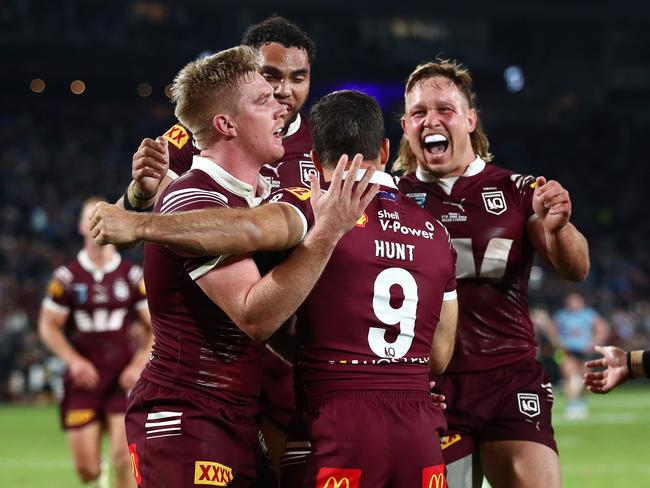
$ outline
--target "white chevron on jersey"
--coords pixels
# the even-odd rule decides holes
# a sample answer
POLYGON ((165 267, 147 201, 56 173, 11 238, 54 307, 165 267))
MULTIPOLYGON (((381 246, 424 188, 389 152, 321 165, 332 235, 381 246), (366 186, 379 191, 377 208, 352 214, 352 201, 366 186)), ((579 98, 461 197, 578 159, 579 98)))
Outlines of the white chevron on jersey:
POLYGON ((513 174, 510 176, 511 180, 520 191, 523 191, 526 185, 533 182, 536 178, 529 175, 513 174))
POLYGON ((213 202, 225 207, 228 206, 228 200, 226 196, 216 191, 210 191, 194 188, 181 189, 183 190, 174 191, 165 196, 163 200, 163 204, 160 211, 162 213, 168 213, 180 210, 184 207, 199 202, 213 202))

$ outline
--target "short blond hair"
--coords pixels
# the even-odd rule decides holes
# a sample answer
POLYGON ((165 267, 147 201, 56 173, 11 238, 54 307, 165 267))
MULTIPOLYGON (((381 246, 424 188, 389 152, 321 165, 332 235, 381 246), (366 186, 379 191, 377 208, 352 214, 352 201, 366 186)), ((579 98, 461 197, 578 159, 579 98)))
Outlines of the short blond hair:
MULTIPOLYGON (((477 110, 477 117, 475 130, 470 135, 472 147, 475 153, 488 163, 494 157, 489 151, 489 141, 484 131, 476 106, 476 96, 473 90, 473 82, 469 70, 459 62, 452 60, 437 58, 435 61, 419 65, 410 75, 407 81, 405 91, 405 98, 418 83, 424 80, 439 76, 450 80, 460 91, 468 102, 469 107, 477 110)), ((401 139, 397 158, 392 166, 394 170, 406 173, 413 173, 417 167, 417 160, 404 134, 401 139)))
POLYGON ((260 57, 258 51, 248 46, 238 46, 189 62, 175 77, 172 87, 172 100, 175 104, 175 115, 193 134, 198 149, 204 149, 216 140, 212 125, 212 119, 217 113, 224 112, 232 114, 236 113, 240 94, 238 88, 239 83, 260 69, 260 57))

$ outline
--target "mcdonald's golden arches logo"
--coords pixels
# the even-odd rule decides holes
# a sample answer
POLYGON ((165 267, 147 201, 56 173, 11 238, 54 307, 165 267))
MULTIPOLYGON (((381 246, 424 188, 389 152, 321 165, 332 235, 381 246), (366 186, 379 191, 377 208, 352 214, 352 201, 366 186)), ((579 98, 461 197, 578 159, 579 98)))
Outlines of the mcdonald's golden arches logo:
POLYGON ((361 476, 361 470, 353 468, 330 468, 324 467, 319 470, 317 478, 316 487, 319 488, 359 488, 359 483, 361 476))
POLYGON ((447 488, 447 485, 445 475, 445 464, 439 464, 439 465, 428 467, 423 469, 422 476, 422 488, 447 488))

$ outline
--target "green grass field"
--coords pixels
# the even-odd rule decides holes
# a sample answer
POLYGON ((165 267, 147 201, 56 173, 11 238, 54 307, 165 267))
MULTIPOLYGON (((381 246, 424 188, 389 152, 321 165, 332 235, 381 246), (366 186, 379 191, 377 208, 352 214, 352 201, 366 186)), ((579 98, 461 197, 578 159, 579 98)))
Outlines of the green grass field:
MULTIPOLYGON (((573 421, 564 420, 562 415, 564 404, 562 397, 557 399, 554 416, 558 444, 560 449, 564 486, 568 488, 650 488, 650 388, 628 388, 603 396, 590 395, 590 416, 587 420, 573 421)), ((52 406, 0 406, 0 488, 79 488, 83 486, 75 477, 64 434, 59 430, 56 409, 52 406)))

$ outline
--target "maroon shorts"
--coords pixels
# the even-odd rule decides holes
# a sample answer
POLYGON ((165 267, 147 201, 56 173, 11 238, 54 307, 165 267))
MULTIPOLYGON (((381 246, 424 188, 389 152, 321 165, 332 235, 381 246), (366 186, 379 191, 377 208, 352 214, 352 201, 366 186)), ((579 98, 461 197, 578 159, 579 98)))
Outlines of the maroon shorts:
POLYGON ((531 359, 486 371, 471 373, 459 373, 443 375, 436 380, 436 389, 445 394, 448 407, 445 413, 448 423, 447 435, 443 439, 442 447, 446 464, 450 464, 474 451, 478 443, 485 441, 520 440, 531 441, 546 445, 557 452, 551 420, 553 397, 551 384, 542 367, 537 361, 531 359))
POLYGON ((375 488, 383 486, 410 487, 446 487, 444 463, 438 442, 445 428, 445 420, 441 410, 433 404, 428 392, 357 391, 329 393, 310 403, 306 417, 306 422, 313 451, 307 462, 307 473, 304 486, 320 488, 346 487, 355 488, 375 488))
POLYGON ((97 421, 104 422, 107 416, 113 414, 122 414, 126 411, 127 399, 127 393, 119 386, 119 374, 112 370, 109 375, 99 370, 99 384, 92 390, 81 388, 75 385, 66 373, 64 380, 64 394, 59 408, 61 424, 64 430, 77 429, 97 421))
POLYGON ((295 403, 295 397, 293 383, 293 368, 279 358, 265 347, 262 353, 262 380, 260 400, 260 404, 261 414, 273 422, 277 427, 286 432, 295 415, 296 410, 295 403))
POLYGON ((134 473, 138 486, 142 488, 187 488, 203 485, 238 487, 250 487, 255 477, 255 455, 259 425, 257 417, 258 409, 256 402, 239 406, 228 405, 192 392, 172 390, 140 379, 131 393, 126 418, 126 428, 134 473))

